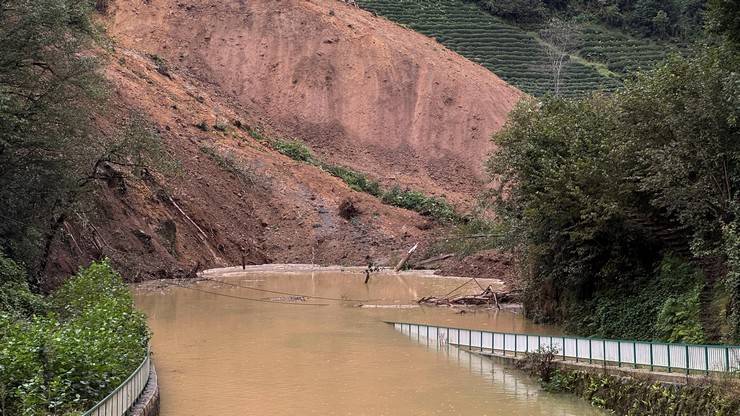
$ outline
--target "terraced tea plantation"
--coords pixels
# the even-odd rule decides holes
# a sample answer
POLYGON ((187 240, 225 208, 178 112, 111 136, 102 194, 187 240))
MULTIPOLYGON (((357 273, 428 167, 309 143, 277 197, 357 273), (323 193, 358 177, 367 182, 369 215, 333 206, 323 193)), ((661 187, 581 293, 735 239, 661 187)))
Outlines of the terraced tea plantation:
POLYGON ((621 74, 640 69, 648 69, 664 58, 672 51, 680 51, 680 45, 672 45, 664 42, 659 43, 646 39, 636 39, 620 33, 603 29, 597 26, 586 26, 581 31, 581 43, 579 47, 578 54, 587 60, 602 63, 611 71, 621 74))
MULTIPOLYGON (((546 48, 534 37, 521 29, 483 11, 477 5, 459 0, 358 0, 360 6, 431 37, 465 57, 484 66, 509 83, 531 95, 540 96, 553 92, 553 79, 546 48)), ((617 79, 602 75, 592 67, 571 61, 566 64, 561 82, 561 94, 565 96, 580 96, 595 90, 612 90, 621 84, 617 79)))

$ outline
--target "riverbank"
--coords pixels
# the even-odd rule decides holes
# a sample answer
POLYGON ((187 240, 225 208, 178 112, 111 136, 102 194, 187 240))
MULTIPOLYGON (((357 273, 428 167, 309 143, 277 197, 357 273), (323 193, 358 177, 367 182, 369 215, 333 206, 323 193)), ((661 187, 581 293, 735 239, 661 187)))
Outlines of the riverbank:
POLYGON ((617 415, 632 416, 663 415, 682 416, 719 416, 740 415, 740 379, 736 373, 711 373, 707 375, 670 373, 623 367, 614 367, 578 362, 544 359, 547 352, 526 354, 515 357, 476 351, 472 349, 465 349, 470 353, 518 368, 537 378, 545 390, 554 393, 567 393, 582 398, 592 405, 609 411, 617 415))

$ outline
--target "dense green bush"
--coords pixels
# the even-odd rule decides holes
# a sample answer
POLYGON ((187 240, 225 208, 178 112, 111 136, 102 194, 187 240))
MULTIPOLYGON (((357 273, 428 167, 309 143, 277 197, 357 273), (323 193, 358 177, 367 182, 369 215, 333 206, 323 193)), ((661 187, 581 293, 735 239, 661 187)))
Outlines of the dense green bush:
MULTIPOLYGON (((736 244, 733 232, 740 220, 736 202, 740 199, 740 83, 737 76, 738 56, 731 49, 720 46, 704 49, 691 59, 674 56, 650 72, 639 75, 622 90, 610 96, 595 95, 583 100, 548 99, 541 103, 524 101, 510 116, 507 127, 494 138, 500 150, 490 159, 489 170, 499 185, 492 194, 499 217, 511 230, 510 241, 516 242, 527 272, 525 302, 531 317, 564 323, 581 334, 647 339, 655 337, 691 341, 703 338, 696 315, 707 316, 712 310, 709 299, 701 300, 696 294, 707 286, 707 293, 713 292, 715 286, 725 286, 730 293, 716 295, 716 299, 732 296, 737 299, 737 284, 732 272, 724 276, 716 274, 723 268, 707 268, 702 279, 696 272, 697 265, 724 264, 732 271, 736 244)), ((723 305, 729 316, 737 317, 738 302, 723 305)), ((736 331, 728 330, 722 335, 737 338, 736 331)), ((703 334, 718 342, 719 334, 703 334)), ((724 317, 715 315, 710 318, 718 322, 724 317)))
POLYGON ((135 310, 129 290, 107 261, 94 263, 74 276, 46 300, 47 312, 34 314, 26 318, 19 318, 4 311, 0 313, 0 407, 5 414, 44 415, 63 415, 86 410, 113 390, 137 368, 146 354, 149 335, 144 316, 135 310))
POLYGON ((554 392, 567 392, 575 394, 590 402, 594 406, 604 408, 618 415, 633 416, 651 415, 656 416, 668 415, 685 416, 703 415, 708 416, 728 416, 740 413, 740 396, 731 382, 725 385, 706 382, 695 382, 684 385, 660 383, 644 379, 624 378, 610 375, 558 369, 544 386, 547 390, 554 392))
POLYGON ((42 298, 29 290, 27 274, 23 268, 7 257, 0 250, 0 314, 6 314, 11 317, 16 318, 30 317, 35 313, 43 311, 44 305, 42 298))

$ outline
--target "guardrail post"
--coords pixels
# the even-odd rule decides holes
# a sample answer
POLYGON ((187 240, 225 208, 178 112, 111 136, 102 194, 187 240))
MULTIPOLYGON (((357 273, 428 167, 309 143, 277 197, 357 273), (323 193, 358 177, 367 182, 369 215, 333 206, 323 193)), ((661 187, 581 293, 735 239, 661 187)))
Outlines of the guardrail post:
POLYGON ((666 344, 667 353, 667 357, 668 371, 670 374, 671 370, 671 354, 670 345, 666 344))
POLYGON ((578 349, 579 342, 578 338, 575 338, 575 354, 576 362, 578 362, 579 358, 579 347, 578 349))
POLYGON ((726 371, 729 372, 730 370, 729 351, 729 347, 725 347, 725 353, 726 371))
POLYGON ((620 367, 620 369, 622 365, 621 356, 621 341, 618 340, 617 342, 618 346, 618 367, 620 367))
MULTIPOLYGON (((516 358, 517 354, 517 338, 518 338, 516 334, 514 334, 514 355, 516 358)), ((729 363, 729 361, 727 362, 729 363)), ((729 366, 729 364, 727 365, 729 366)))
POLYGON ((541 336, 539 335, 537 336, 538 340, 538 348, 537 348, 538 350, 541 349, 541 336))
POLYGON ((637 369, 638 367, 636 353, 636 344, 633 340, 632 342, 633 350, 633 358, 634 368, 637 369))
POLYGON ((593 360, 592 359, 592 340, 593 339, 589 338, 589 364, 592 364, 593 360))
POLYGON ((685 360, 686 370, 686 374, 689 375, 690 368, 689 361, 689 350, 688 345, 685 345, 685 360))
POLYGON ((648 345, 650 345, 650 370, 653 371, 654 369, 653 352, 653 344, 652 342, 648 345))
POLYGON ((565 344, 565 337, 562 337, 562 349, 563 361, 567 360, 566 359, 565 344))
POLYGON ((706 375, 709 375, 708 356, 708 350, 707 346, 704 346, 705 367, 706 375))
POLYGON ((606 340, 604 339, 602 339, 602 358, 604 366, 606 366, 607 362, 606 357, 606 340))

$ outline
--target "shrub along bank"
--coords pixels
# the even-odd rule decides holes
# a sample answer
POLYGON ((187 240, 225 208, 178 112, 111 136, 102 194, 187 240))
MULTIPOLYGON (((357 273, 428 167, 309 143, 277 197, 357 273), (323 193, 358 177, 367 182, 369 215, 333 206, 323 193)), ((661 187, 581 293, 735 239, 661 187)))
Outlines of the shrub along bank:
POLYGON ((146 354, 149 334, 143 314, 135 310, 130 292, 119 274, 114 271, 107 260, 93 263, 68 280, 60 289, 45 298, 30 292, 24 270, 12 261, 0 254, 0 415, 67 415, 87 410, 117 387, 137 368, 146 354))
POLYGON ((543 348, 536 352, 528 354, 522 360, 517 362, 517 367, 538 379, 545 390, 552 392, 574 394, 588 401, 594 406, 606 409, 617 415, 634 416, 661 415, 688 416, 700 415, 709 416, 727 416, 740 414, 740 389, 735 376, 727 375, 727 380, 692 380, 682 385, 652 381, 646 376, 632 378, 593 372, 559 368, 555 368, 554 359, 558 353, 557 349, 543 348))
POLYGON ((595 406, 609 410, 618 415, 638 416, 659 415, 692 416, 698 415, 715 416, 727 416, 740 414, 740 396, 734 385, 729 383, 724 386, 707 381, 691 383, 684 385, 662 383, 644 379, 627 378, 610 375, 560 369, 554 371, 551 379, 543 385, 549 391, 571 393, 583 398, 595 406))

